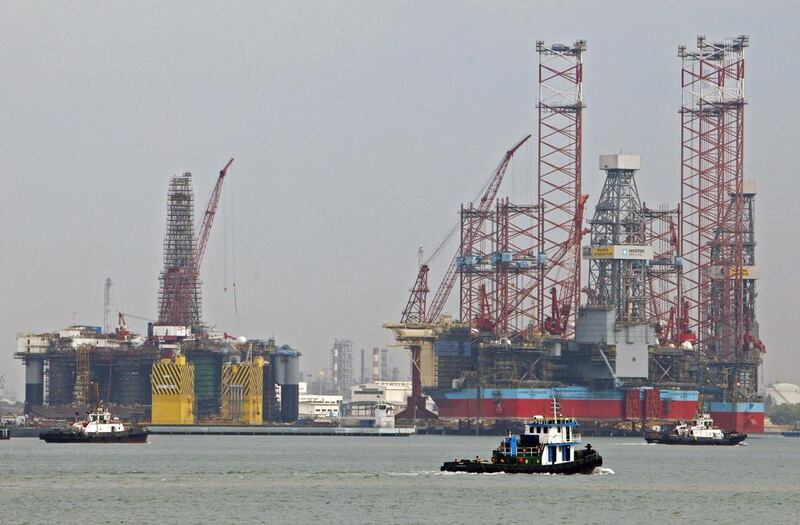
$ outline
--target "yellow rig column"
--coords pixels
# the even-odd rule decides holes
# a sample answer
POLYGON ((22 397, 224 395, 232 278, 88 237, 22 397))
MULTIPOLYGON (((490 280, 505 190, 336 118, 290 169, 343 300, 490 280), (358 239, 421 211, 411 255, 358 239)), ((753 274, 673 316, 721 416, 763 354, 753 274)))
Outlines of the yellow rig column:
POLYGON ((223 365, 222 374, 222 418, 231 422, 249 425, 263 425, 263 375, 264 361, 263 357, 257 357, 253 362, 243 363, 231 363, 223 365))
POLYGON ((195 423, 194 410, 194 366, 186 362, 185 356, 178 355, 173 359, 162 359, 152 365, 151 378, 152 408, 151 423, 156 424, 185 424, 189 425, 195 423))

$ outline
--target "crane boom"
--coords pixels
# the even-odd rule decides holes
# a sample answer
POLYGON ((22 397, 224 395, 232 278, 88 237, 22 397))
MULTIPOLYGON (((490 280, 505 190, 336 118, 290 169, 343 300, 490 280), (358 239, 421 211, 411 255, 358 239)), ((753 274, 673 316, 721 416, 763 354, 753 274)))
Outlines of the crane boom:
POLYGON ((233 161, 232 157, 220 172, 212 192, 194 243, 194 247, 190 260, 186 266, 171 268, 164 275, 164 289, 169 296, 168 307, 159 313, 159 323, 168 325, 187 326, 200 322, 199 315, 192 315, 192 301, 200 299, 193 296, 196 283, 218 205, 223 183, 228 169, 233 161))
POLYGON ((219 173, 217 181, 209 199, 197 237, 195 244, 195 252, 193 258, 193 269, 195 274, 199 275, 199 270, 202 262, 219 201, 225 176, 234 159, 232 157, 219 173))
POLYGON ((426 299, 428 291, 427 278, 429 268, 427 264, 420 264, 418 274, 407 304, 403 311, 401 319, 401 323, 424 323, 426 320, 426 299))
MULTIPOLYGON (((486 215, 496 196, 511 159, 516 152, 532 135, 529 134, 508 150, 494 172, 487 187, 478 204, 478 209, 480 213, 480 219, 473 229, 468 230, 463 237, 461 246, 470 246, 477 231, 482 227, 486 215)), ((427 313, 427 322, 435 322, 440 315, 448 299, 456 280, 457 275, 456 268, 456 262, 461 250, 460 248, 453 257, 448 267, 444 277, 436 291, 432 304, 427 313)))

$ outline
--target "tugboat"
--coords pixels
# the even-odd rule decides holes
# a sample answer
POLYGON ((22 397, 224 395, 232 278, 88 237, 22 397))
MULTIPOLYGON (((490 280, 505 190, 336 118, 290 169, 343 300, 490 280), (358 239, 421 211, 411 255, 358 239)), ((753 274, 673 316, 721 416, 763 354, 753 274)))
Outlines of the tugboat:
POLYGON ((645 440, 649 443, 688 445, 735 445, 747 439, 747 434, 735 432, 726 432, 714 426, 714 422, 708 414, 697 414, 690 424, 681 422, 673 428, 658 428, 645 434, 645 440))
POLYGON ((578 422, 572 418, 565 418, 558 415, 558 405, 554 399, 553 406, 553 417, 534 416, 533 420, 524 424, 524 433, 517 435, 509 434, 492 453, 491 459, 487 461, 477 457, 473 460, 459 459, 444 463, 440 470, 449 472, 492 473, 503 472, 510 473, 589 474, 602 465, 602 457, 588 443, 584 449, 578 449, 582 437, 575 432, 578 422))
POLYGON ((87 413, 87 419, 76 422, 66 428, 59 428, 40 433, 39 438, 49 443, 145 443, 150 432, 145 428, 134 427, 128 428, 116 417, 112 418, 111 413, 99 406, 95 411, 87 413))

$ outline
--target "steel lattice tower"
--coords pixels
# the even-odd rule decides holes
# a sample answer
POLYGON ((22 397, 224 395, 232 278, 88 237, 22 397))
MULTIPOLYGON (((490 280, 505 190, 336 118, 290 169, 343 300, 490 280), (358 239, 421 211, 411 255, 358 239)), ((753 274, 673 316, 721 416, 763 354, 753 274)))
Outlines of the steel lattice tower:
POLYGON ((654 248, 654 256, 647 269, 648 318, 655 324, 656 334, 661 344, 667 344, 671 342, 679 342, 678 324, 680 311, 679 300, 679 284, 681 277, 681 263, 679 257, 679 247, 678 231, 680 220, 679 207, 672 208, 662 205, 655 210, 644 205, 644 214, 646 221, 646 243, 654 248))
POLYGON ((613 306, 616 310, 616 320, 623 322, 647 322, 647 293, 646 280, 647 260, 650 254, 644 249, 646 242, 646 220, 634 176, 639 167, 639 157, 632 155, 602 155, 600 168, 606 170, 606 179, 591 222, 591 259, 589 273, 590 304, 613 306))
POLYGON ((498 201, 495 216, 496 220, 495 249, 492 258, 495 275, 494 303, 495 307, 494 319, 497 333, 512 336, 536 327, 536 318, 535 297, 530 293, 532 285, 539 274, 540 268, 536 252, 538 248, 538 233, 540 209, 538 205, 524 205, 512 204, 507 198, 498 201))
POLYGON ((719 42, 710 42, 703 36, 697 38, 697 50, 688 51, 684 45, 679 48, 679 56, 682 60, 681 155, 681 251, 685 264, 682 282, 682 302, 688 309, 689 329, 697 334, 700 349, 711 359, 727 360, 740 348, 744 338, 742 269, 744 244, 743 158, 744 104, 744 50, 750 44, 747 36, 741 36, 719 42))
POLYGON ((195 243, 194 218, 194 198, 191 172, 172 177, 169 183, 166 233, 164 240, 164 264, 160 279, 159 306, 159 324, 174 326, 197 326, 201 320, 201 286, 193 267, 195 243))
POLYGON ((581 193, 582 122, 583 100, 583 57, 586 50, 586 41, 580 40, 570 45, 556 44, 548 46, 537 40, 536 49, 539 55, 538 96, 538 192, 541 217, 539 224, 539 252, 542 260, 547 259, 537 289, 538 322, 544 325, 551 290, 555 289, 558 303, 557 307, 563 319, 564 335, 568 336, 574 332, 574 319, 580 302, 580 242, 575 242, 576 229, 575 219, 579 212, 581 193), (573 242, 567 253, 557 259, 551 259, 563 244, 573 242))
POLYGON ((471 205, 466 206, 462 205, 460 213, 461 223, 460 233, 461 233, 460 247, 456 265, 460 280, 459 292, 460 318, 462 322, 473 323, 481 313, 481 286, 488 290, 495 289, 492 261, 492 255, 494 251, 494 242, 495 214, 491 209, 484 211, 471 205))
POLYGON ((755 205, 756 189, 754 181, 745 179, 743 186, 743 274, 742 278, 743 290, 742 296, 743 304, 742 308, 745 333, 745 345, 751 345, 762 351, 766 349, 759 339, 759 333, 756 315, 756 281, 758 277, 755 252, 756 243, 755 234, 755 205))

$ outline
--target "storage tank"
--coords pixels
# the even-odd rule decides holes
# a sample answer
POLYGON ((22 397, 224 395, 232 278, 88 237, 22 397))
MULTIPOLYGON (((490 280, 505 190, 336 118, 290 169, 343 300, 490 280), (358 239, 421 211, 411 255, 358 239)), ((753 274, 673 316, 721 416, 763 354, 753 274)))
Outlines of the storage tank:
POLYGON ((280 408, 275 407, 270 414, 271 418, 286 422, 294 421, 298 418, 299 410, 299 387, 298 383, 299 371, 299 358, 301 354, 287 345, 283 345, 270 355, 271 383, 270 388, 274 389, 274 385, 280 385, 281 391, 280 408))

